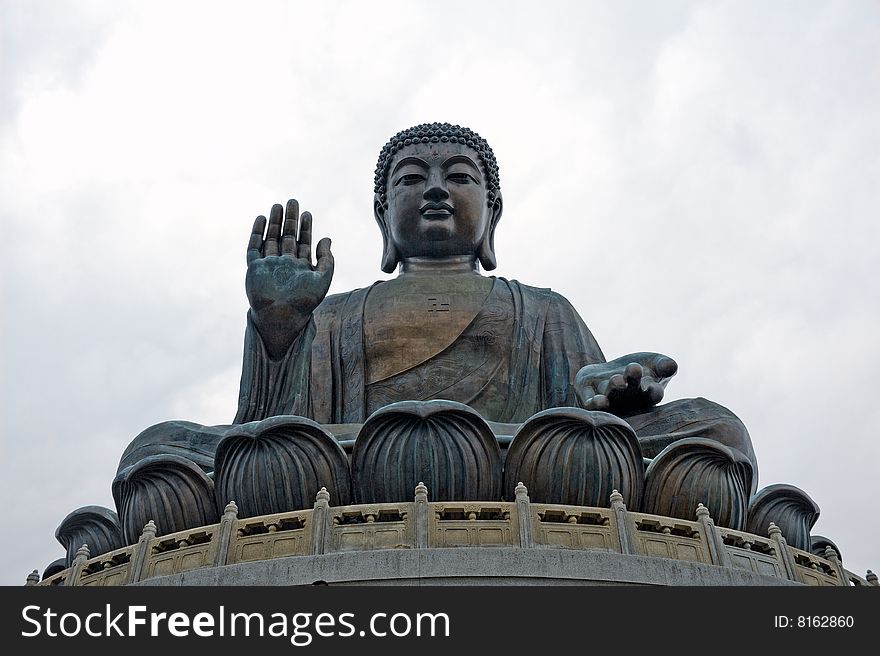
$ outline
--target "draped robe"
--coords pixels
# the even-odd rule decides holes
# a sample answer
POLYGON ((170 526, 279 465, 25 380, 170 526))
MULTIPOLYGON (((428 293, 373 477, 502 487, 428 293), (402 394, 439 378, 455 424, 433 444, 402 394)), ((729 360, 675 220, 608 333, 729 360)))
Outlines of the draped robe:
MULTIPOLYGON (((325 424, 361 424, 376 409, 396 401, 443 399, 467 403, 491 422, 518 424, 547 407, 579 406, 573 382, 580 367, 606 360, 582 318, 565 298, 549 289, 532 287, 502 278, 493 278, 492 288, 475 317, 449 344, 438 344, 435 354, 407 370, 376 382, 368 383, 364 323, 367 297, 377 285, 327 297, 282 357, 271 359, 249 315, 247 323, 238 410, 234 425, 278 415, 300 415, 325 424)), ((652 458, 673 441, 689 437, 707 437, 743 452, 752 463, 757 481, 757 462, 748 432, 737 416, 723 406, 702 398, 677 400, 625 418, 637 434, 645 457, 652 458)), ((161 454, 184 455, 209 472, 213 467, 214 450, 229 426, 207 426, 181 421, 169 421, 147 428, 131 442, 120 460, 119 471, 145 457, 161 454)))
POLYGON ((248 319, 237 423, 252 421, 275 415, 290 414, 306 416, 323 423, 362 423, 371 412, 394 401, 443 398, 468 404, 490 421, 514 423, 524 421, 531 415, 546 408, 578 405, 572 382, 578 370, 586 364, 604 362, 604 357, 592 334, 570 303, 556 292, 494 277, 491 291, 475 317, 450 344, 439 344, 433 356, 413 367, 381 381, 367 383, 364 335, 364 315, 367 298, 374 286, 328 297, 317 309, 312 320, 280 359, 271 360, 252 321, 248 319))

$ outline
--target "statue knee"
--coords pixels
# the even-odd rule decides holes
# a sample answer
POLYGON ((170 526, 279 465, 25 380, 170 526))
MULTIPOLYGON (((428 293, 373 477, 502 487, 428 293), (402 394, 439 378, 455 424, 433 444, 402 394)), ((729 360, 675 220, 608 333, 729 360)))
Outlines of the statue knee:
POLYGON ((700 417, 704 436, 717 441, 729 447, 738 449, 755 465, 754 452, 750 435, 745 425, 740 418, 727 408, 717 403, 698 396, 698 398, 687 399, 694 413, 700 417))
POLYGON ((741 452, 752 465, 754 470, 754 481, 757 481, 757 462, 749 433, 743 422, 728 408, 707 399, 699 397, 695 398, 677 400, 655 408, 650 412, 625 418, 638 435, 645 457, 654 458, 667 446, 679 440, 689 438, 701 438, 713 440, 723 445, 741 452))
POLYGON ((219 517, 214 498, 214 486, 211 478, 217 444, 226 432, 227 426, 207 426, 185 421, 165 421, 147 428, 134 438, 123 453, 112 487, 113 496, 126 545, 135 543, 148 520, 153 520, 158 536, 194 527, 215 523, 219 517))
POLYGON ((216 446, 229 426, 205 426, 191 422, 174 420, 161 422, 144 430, 131 441, 123 453, 117 471, 121 471, 149 457, 159 455, 176 455, 191 460, 206 472, 212 471, 216 446))

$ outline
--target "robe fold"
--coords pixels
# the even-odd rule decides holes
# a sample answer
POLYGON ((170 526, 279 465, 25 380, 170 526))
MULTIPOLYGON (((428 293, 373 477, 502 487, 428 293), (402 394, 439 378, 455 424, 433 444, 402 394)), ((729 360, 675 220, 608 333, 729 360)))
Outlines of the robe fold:
POLYGON ((455 340, 422 363, 388 378, 367 384, 364 332, 364 314, 367 297, 374 286, 328 297, 315 311, 314 317, 281 358, 272 361, 252 320, 248 317, 238 411, 234 424, 285 414, 305 416, 322 423, 362 423, 370 413, 394 401, 445 399, 469 404, 488 420, 508 423, 521 422, 545 408, 577 405, 573 383, 576 372, 584 365, 606 361, 595 339, 570 303, 556 292, 494 277, 493 286, 480 311, 455 340))
MULTIPOLYGON (((469 404, 490 422, 514 427, 545 408, 579 406, 573 382, 581 366, 606 361, 595 339, 572 305, 556 292, 494 277, 492 288, 476 315, 449 344, 437 344, 435 353, 407 369, 369 383, 364 326, 367 297, 377 285, 327 297, 282 357, 272 360, 252 320, 248 315, 238 409, 234 425, 279 415, 302 415, 324 424, 354 426, 361 425, 372 412, 395 401, 443 399, 469 404)), ((743 452, 754 467, 753 485, 757 484, 757 463, 748 430, 730 410, 703 398, 677 400, 625 418, 638 436, 645 457, 654 457, 666 446, 687 436, 712 439, 743 452)), ((206 471, 212 471, 214 450, 230 426, 201 426, 190 422, 170 421, 146 429, 131 442, 121 458, 119 471, 151 455, 174 454, 187 456, 206 471)))

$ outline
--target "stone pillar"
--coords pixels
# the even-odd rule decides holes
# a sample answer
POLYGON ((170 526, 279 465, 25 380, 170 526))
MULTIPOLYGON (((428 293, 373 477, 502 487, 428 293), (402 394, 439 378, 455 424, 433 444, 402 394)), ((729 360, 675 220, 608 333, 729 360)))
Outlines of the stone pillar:
POLYGON ((877 586, 880 585, 880 582, 878 582, 878 576, 871 570, 867 570, 866 576, 865 578, 869 585, 877 586))
POLYGON ((699 503, 696 512, 697 520, 701 525, 707 540, 710 557, 712 564, 728 568, 732 566, 730 558, 720 534, 716 527, 708 509, 701 503, 699 503))
POLYGON ((428 518, 428 491, 423 482, 419 482, 415 489, 415 514, 414 518, 415 548, 420 549, 428 548, 428 535, 429 531, 428 518))
POLYGON ((155 537, 157 532, 157 528, 154 521, 151 518, 144 527, 142 532, 134 549, 130 565, 129 584, 139 582, 145 573, 152 547, 151 542, 155 537))
POLYGON ((824 557, 827 560, 832 563, 837 575, 839 581, 838 585, 843 586, 849 586, 849 581, 840 561, 837 552, 830 546, 826 546, 824 557))
POLYGON ((613 512, 617 526, 618 534, 621 547, 621 553, 629 555, 637 553, 634 540, 630 528, 627 510, 622 495, 614 489, 610 497, 611 508, 613 512))
POLYGON ((231 541, 233 528, 237 519, 238 508, 234 501, 230 501, 225 508, 216 534, 214 538, 216 542, 216 550, 214 556, 213 566, 216 567, 226 565, 231 541))
POLYGON ((532 548, 534 544, 532 534, 532 521, 530 507, 530 501, 527 488, 522 482, 518 482, 515 491, 515 496, 518 524, 520 548, 532 548))
POLYGON ((320 555, 325 553, 325 546, 327 533, 327 529, 330 516, 329 509, 329 502, 330 496, 326 487, 322 487, 317 494, 312 517, 313 527, 310 553, 313 555, 320 555))
POLYGON ((776 545, 778 557, 782 561, 785 574, 787 579, 794 581, 799 581, 795 567, 795 562, 780 528, 775 523, 771 522, 768 528, 768 534, 770 538, 776 545))
POLYGON ((38 570, 33 570, 27 577, 25 586, 34 586, 39 584, 40 580, 40 576, 38 570))
POLYGON ((87 544, 83 544, 78 550, 74 559, 73 564, 67 577, 65 582, 65 586, 75 586, 79 585, 85 563, 90 557, 89 549, 87 544))

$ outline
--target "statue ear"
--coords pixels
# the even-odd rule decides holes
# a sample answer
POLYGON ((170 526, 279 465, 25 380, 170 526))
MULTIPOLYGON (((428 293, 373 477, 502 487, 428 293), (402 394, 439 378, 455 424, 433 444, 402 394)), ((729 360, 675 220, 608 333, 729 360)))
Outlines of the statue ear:
POLYGON ((480 263, 485 271, 489 271, 494 270, 497 266, 497 262, 494 247, 494 236, 497 225, 500 220, 503 208, 502 198, 499 192, 490 210, 490 221, 478 252, 480 263))
POLYGON ((386 273, 393 273, 395 270, 399 261, 399 256, 395 245, 392 239, 385 220, 386 205, 378 195, 374 195, 374 216, 381 230, 383 239, 383 253, 381 263, 381 270, 386 273))

